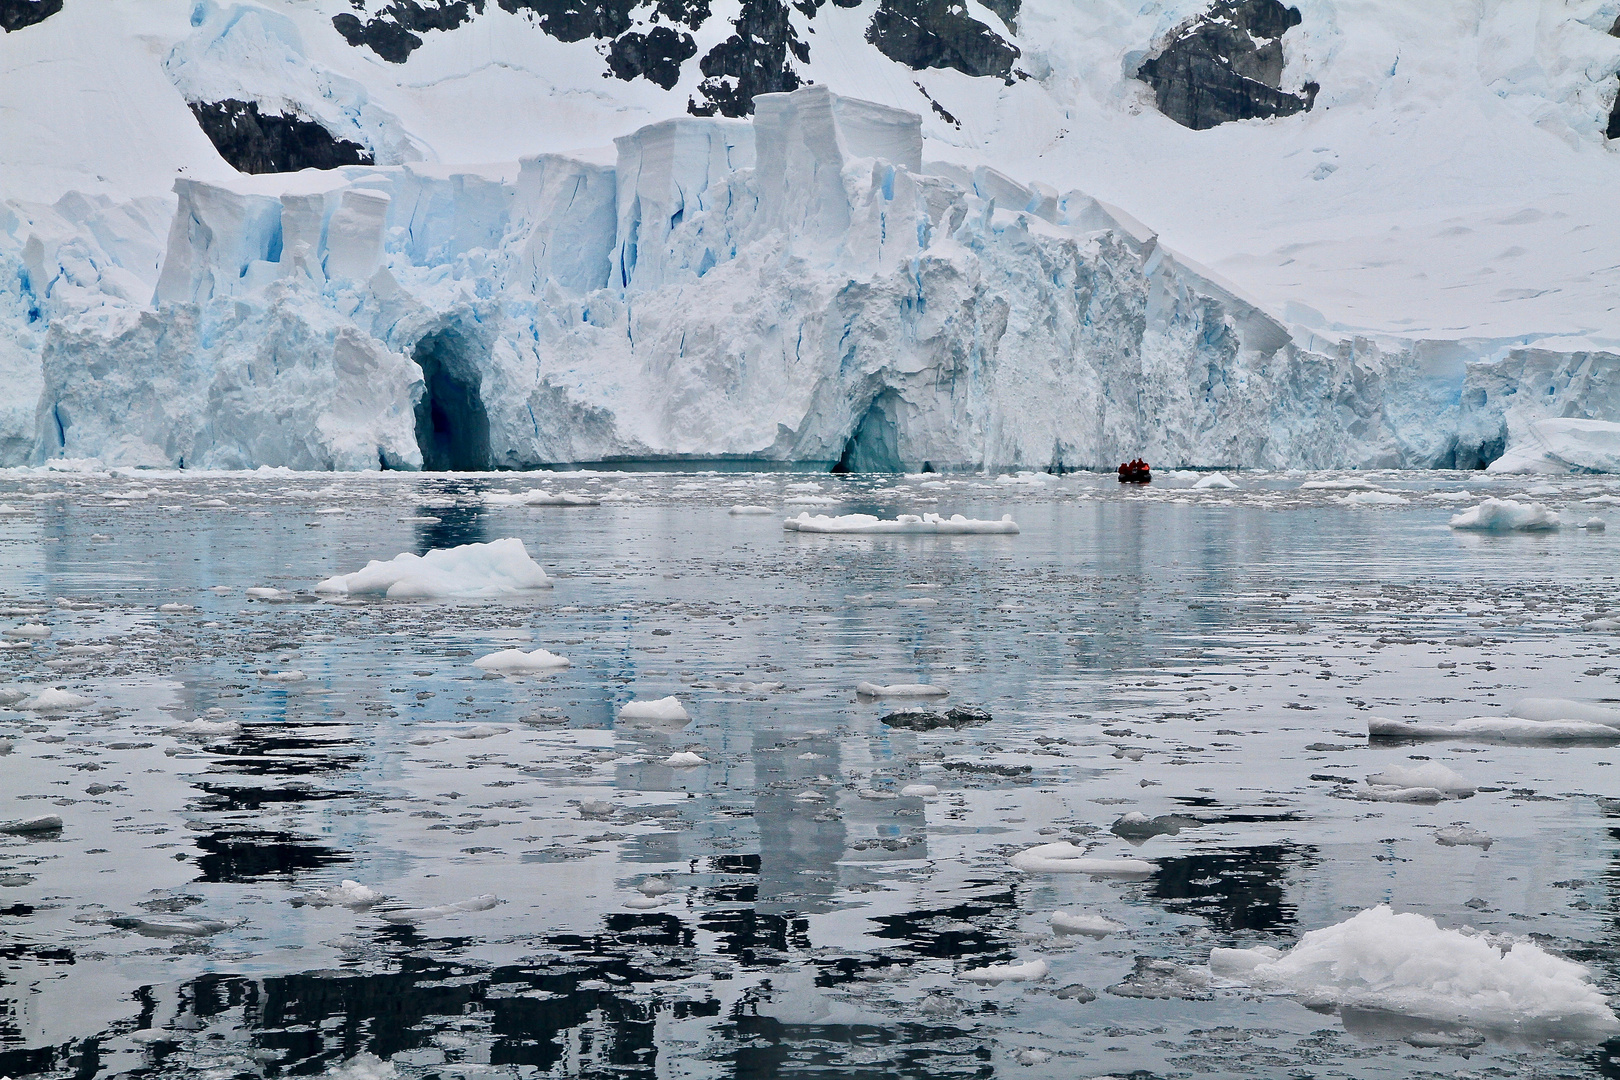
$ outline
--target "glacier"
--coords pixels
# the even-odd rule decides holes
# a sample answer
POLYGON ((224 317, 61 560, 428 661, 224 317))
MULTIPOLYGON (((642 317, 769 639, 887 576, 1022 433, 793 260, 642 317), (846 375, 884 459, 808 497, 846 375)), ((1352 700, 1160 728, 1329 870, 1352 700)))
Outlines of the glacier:
POLYGON ((112 465, 217 469, 510 469, 618 461, 753 462, 823 469, 1105 468, 1137 454, 1166 465, 1282 468, 1481 467, 1501 457, 1513 435, 1547 419, 1620 420, 1620 359, 1603 349, 1563 352, 1501 340, 1414 340, 1386 334, 1339 335, 1291 324, 1109 202, 979 166, 927 160, 920 115, 814 86, 756 98, 752 120, 681 116, 616 138, 613 152, 541 153, 512 165, 452 166, 419 160, 215 181, 181 177, 170 200, 69 194, 50 207, 11 201, 0 214, 0 378, 15 389, 0 408, 0 463, 93 457, 112 465))

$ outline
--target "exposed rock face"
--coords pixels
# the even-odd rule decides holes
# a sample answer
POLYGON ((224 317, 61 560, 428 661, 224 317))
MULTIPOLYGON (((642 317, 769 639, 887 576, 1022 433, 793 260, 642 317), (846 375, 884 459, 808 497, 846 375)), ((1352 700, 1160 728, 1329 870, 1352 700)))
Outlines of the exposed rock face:
MULTIPOLYGON (((881 53, 915 70, 930 68, 952 68, 969 75, 1010 77, 1013 62, 1021 52, 984 24, 968 16, 962 6, 954 0, 882 0, 865 36, 881 53)), ((1016 14, 1016 2, 1010 8, 1016 14)))
POLYGON ((330 169, 346 165, 369 165, 375 163, 372 154, 358 143, 337 138, 315 121, 288 115, 262 115, 256 102, 226 100, 217 102, 191 102, 190 106, 201 127, 224 159, 240 172, 256 174, 298 171, 307 168, 330 169))
POLYGON ((608 56, 609 67, 618 78, 628 81, 641 75, 664 89, 672 89, 679 79, 681 63, 695 55, 696 46, 691 34, 678 34, 666 26, 657 26, 645 35, 634 31, 626 33, 614 41, 608 56))
POLYGON ((0 28, 7 32, 12 32, 40 22, 61 11, 64 0, 0 0, 0 28))
POLYGON ((419 32, 454 29, 484 9, 482 0, 394 0, 364 23, 353 14, 345 13, 333 17, 333 25, 351 45, 369 47, 384 59, 394 63, 403 63, 422 42, 419 32))
POLYGON ((498 0, 502 9, 511 12, 530 12, 536 17, 541 28, 549 35, 563 42, 577 42, 587 37, 610 38, 625 32, 631 27, 630 11, 635 5, 634 0, 498 0))
POLYGON ((1285 7, 1277 0, 1220 0, 1206 13, 1182 24, 1162 41, 1138 70, 1138 77, 1152 85, 1160 111, 1184 126, 1201 131, 1229 121, 1291 115, 1311 108, 1319 87, 1307 82, 1298 95, 1281 90, 1284 56, 1281 38, 1286 31, 1303 21, 1298 9, 1285 7))
POLYGON ((788 7, 779 0, 745 0, 735 24, 736 33, 706 53, 699 65, 705 79, 700 88, 707 102, 688 104, 693 115, 740 117, 752 114, 755 94, 793 91, 802 83, 789 61, 789 54, 806 63, 810 53, 788 20, 788 7))

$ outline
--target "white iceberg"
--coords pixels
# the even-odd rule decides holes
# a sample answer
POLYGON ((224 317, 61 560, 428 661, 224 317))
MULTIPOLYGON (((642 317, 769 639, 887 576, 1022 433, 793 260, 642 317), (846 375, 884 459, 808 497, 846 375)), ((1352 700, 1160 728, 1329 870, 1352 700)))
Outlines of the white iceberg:
POLYGON ((998 520, 969 519, 959 514, 947 519, 937 514, 929 513, 920 516, 903 514, 894 519, 881 519, 867 513, 837 516, 817 515, 801 512, 798 516, 784 520, 784 530, 820 534, 898 534, 921 535, 1018 534, 1020 530, 1009 514, 998 520))
POLYGON ((483 656, 473 661, 473 666, 488 672, 505 675, 529 674, 546 671, 551 671, 571 666, 570 659, 542 648, 529 652, 514 648, 500 651, 483 656))
POLYGON ((1087 914, 1075 914, 1057 910, 1051 916, 1050 923, 1055 933, 1062 935, 1073 935, 1097 938, 1102 938, 1126 929, 1124 925, 1103 916, 1087 914))
POLYGON ((1546 722, 1561 721, 1582 721, 1620 729, 1620 710, 1559 698, 1526 698, 1515 703, 1510 710, 1511 715, 1529 720, 1546 722))
POLYGON ((1451 796, 1464 797, 1473 795, 1477 789, 1474 785, 1452 769, 1438 762, 1429 761, 1413 767, 1392 766, 1367 777, 1367 783, 1372 786, 1399 790, 1432 789, 1451 796))
POLYGON ((635 700, 625 703, 618 712, 618 719, 622 721, 638 722, 653 725, 679 723, 683 724, 691 718, 676 696, 667 696, 661 699, 649 700, 635 700))
POLYGON ((730 507, 728 513, 733 516, 767 516, 776 513, 771 507, 757 504, 735 504, 730 507))
POLYGON ((421 556, 405 552, 388 561, 374 560, 358 572, 326 578, 315 587, 317 593, 342 596, 384 596, 389 599, 426 598, 479 598, 515 595, 552 585, 542 568, 530 558, 521 539, 505 538, 485 543, 473 543, 446 549, 434 549, 421 556))
POLYGON ((1396 913, 1381 904, 1337 925, 1309 932, 1287 953, 1268 947, 1212 950, 1209 964, 1214 975, 1256 987, 1295 994, 1308 1003, 1381 1009, 1421 1018, 1515 1028, 1528 1024, 1578 1028, 1603 1033, 1620 1030, 1620 1023, 1582 965, 1550 954, 1531 941, 1517 940, 1506 945, 1473 931, 1442 929, 1431 918, 1415 913, 1396 913))
POLYGON ((494 894, 484 894, 470 899, 431 907, 393 909, 378 913, 384 921, 396 924, 415 924, 459 913, 489 910, 497 906, 501 901, 494 894))
POLYGON ((1545 473, 1620 472, 1620 423, 1601 420, 1564 417, 1551 417, 1520 423, 1510 421, 1506 451, 1486 469, 1492 473, 1545 473))
POLYGON ((1511 716, 1467 718, 1448 722, 1430 722, 1373 717, 1368 720, 1369 736, 1426 739, 1471 738, 1534 741, 1620 739, 1620 729, 1591 721, 1571 719, 1537 720, 1511 716))
POLYGON ((1521 503, 1515 500, 1487 498, 1481 504, 1452 517, 1449 523, 1452 529, 1479 531, 1547 531, 1559 529, 1561 523, 1558 515, 1540 503, 1521 503))
POLYGON ((1086 851, 1068 842, 1064 841, 1033 846, 1012 856, 1008 861, 1013 867, 1026 872, 1051 873, 1081 873, 1099 876, 1122 877, 1143 877, 1152 874, 1156 868, 1151 861, 1126 857, 1101 858, 1088 856, 1086 851))
POLYGON ((1219 489, 1223 490, 1236 489, 1238 485, 1220 472, 1215 472, 1201 478, 1193 484, 1192 488, 1198 490, 1219 489))
POLYGON ((82 710, 94 704, 94 700, 71 692, 62 688, 47 688, 21 702, 16 708, 25 711, 30 711, 42 714, 59 714, 82 710))

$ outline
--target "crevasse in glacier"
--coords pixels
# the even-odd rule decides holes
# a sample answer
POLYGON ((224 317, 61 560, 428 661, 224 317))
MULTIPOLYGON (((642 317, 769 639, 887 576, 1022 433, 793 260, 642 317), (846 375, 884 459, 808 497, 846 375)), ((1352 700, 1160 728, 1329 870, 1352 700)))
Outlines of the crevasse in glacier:
POLYGON ((918 116, 814 87, 758 97, 753 121, 681 117, 616 140, 614 164, 552 153, 482 170, 417 163, 175 185, 176 207, 79 199, 0 220, 0 259, 16 265, 0 287, 0 372, 36 400, 0 409, 0 453, 9 462, 73 456, 151 467, 509 468, 630 458, 755 459, 830 468, 1103 467, 1139 454, 1166 464, 1290 467, 1482 465, 1501 453, 1510 416, 1620 417, 1614 358, 1452 342, 1301 339, 1231 286, 1163 246, 1148 227, 1083 193, 1022 184, 993 170, 925 162, 918 116))

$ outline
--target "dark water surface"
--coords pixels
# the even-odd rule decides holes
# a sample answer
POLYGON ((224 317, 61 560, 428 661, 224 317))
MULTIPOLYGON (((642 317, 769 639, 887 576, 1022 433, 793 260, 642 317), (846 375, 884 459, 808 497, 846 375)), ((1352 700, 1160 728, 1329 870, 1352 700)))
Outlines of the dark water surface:
POLYGON ((1215 946, 1279 945, 1379 903, 1537 942, 1589 964, 1601 990, 1620 992, 1620 813, 1597 800, 1619 794, 1620 747, 1368 742, 1369 714, 1443 720, 1500 712, 1522 696, 1620 700, 1620 637, 1601 616, 1620 607, 1620 531, 1481 536, 1451 531, 1446 493, 1533 494, 1576 522, 1612 512, 1620 481, 1435 474, 1371 476, 1406 504, 1345 505, 1346 489, 1300 490, 1304 476, 1239 476, 1239 490, 1191 490, 1188 476, 1129 491, 1101 477, 826 479, 780 475, 574 474, 520 477, 106 474, 0 472, 0 625, 45 625, 50 636, 0 638, 0 689, 66 688, 92 703, 57 715, 0 708, 0 820, 59 813, 62 830, 0 838, 0 1076, 225 1078, 320 1074, 474 1077, 1620 1076, 1620 1044, 1490 1037, 1469 1049, 1414 1047, 1411 1021, 1142 974, 1199 970, 1215 946), (317 580, 396 553, 519 536, 555 587, 517 600, 333 603, 310 592, 317 580), (817 512, 1013 514, 1020 536, 856 537, 784 533, 778 516, 731 516, 734 502, 817 512), (1364 776, 1417 756, 1443 762, 1481 787, 1476 797, 1429 806, 1357 801, 1364 776), (856 699, 859 681, 937 683, 993 721, 917 733, 880 722, 901 703, 856 699), (1007 856, 1061 838, 1155 861, 1139 881, 1020 873, 1007 856), (470 661, 514 645, 566 654, 573 666, 546 677, 488 678, 470 661), (623 702, 676 694, 694 719, 676 730, 629 728, 614 719, 623 702), (487 507, 479 493, 539 487, 611 496, 597 507, 487 507), (977 986, 961 970, 1037 959, 1050 965, 1045 981, 977 986), (1106 915, 1126 928, 1102 940, 1052 934, 1054 910, 1106 915), (1457 822, 1490 834, 1490 848, 1440 846, 1432 831, 1457 822), (1113 831, 1130 810, 1174 825, 1146 839, 1113 831), (370 907, 328 902, 345 879, 383 895, 370 907))

